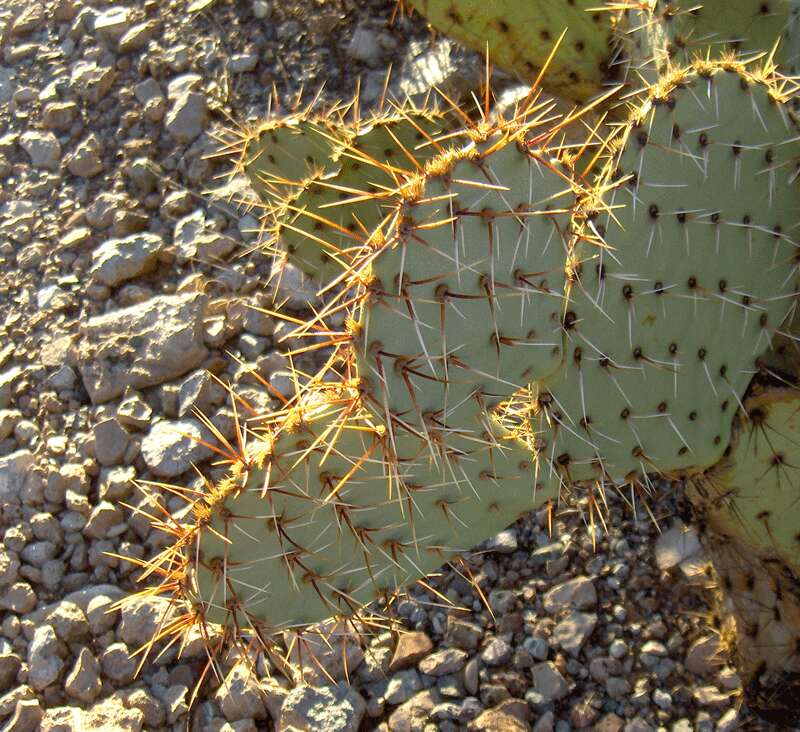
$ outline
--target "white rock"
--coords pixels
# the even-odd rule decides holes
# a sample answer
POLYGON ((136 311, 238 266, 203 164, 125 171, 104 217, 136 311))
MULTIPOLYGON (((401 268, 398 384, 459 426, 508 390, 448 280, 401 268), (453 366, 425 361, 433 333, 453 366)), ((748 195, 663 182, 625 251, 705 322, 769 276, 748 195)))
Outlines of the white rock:
POLYGON ((175 100, 165 119, 165 127, 175 140, 180 143, 189 143, 193 141, 204 131, 207 121, 207 107, 204 95, 198 92, 186 92, 175 100))
POLYGON ((164 245, 162 238, 155 233, 135 233, 125 238, 108 240, 95 250, 90 274, 94 281, 109 287, 115 287, 125 281, 133 279, 152 270, 164 245))
POLYGON ((670 529, 660 535, 656 542, 655 551, 657 565, 662 571, 670 569, 678 565, 685 560, 702 552, 702 546, 698 536, 694 529, 685 527, 682 523, 678 522, 670 529))
POLYGON ((136 305, 91 318, 82 325, 83 340, 79 349, 80 371, 85 386, 93 403, 99 404, 121 395, 128 386, 137 389, 164 383, 198 367, 207 354, 203 341, 203 316, 206 299, 201 293, 190 293, 185 295, 155 297, 136 305))
POLYGON ((175 477, 189 470, 192 466, 209 457, 212 453, 211 449, 199 443, 200 439, 213 443, 214 439, 207 428, 198 420, 190 418, 177 421, 163 420, 154 424, 142 441, 141 454, 149 469, 158 477, 175 477))
POLYGON ((41 169, 58 170, 61 159, 61 146, 53 132, 29 131, 22 134, 20 138, 20 145, 28 155, 33 167, 41 169))

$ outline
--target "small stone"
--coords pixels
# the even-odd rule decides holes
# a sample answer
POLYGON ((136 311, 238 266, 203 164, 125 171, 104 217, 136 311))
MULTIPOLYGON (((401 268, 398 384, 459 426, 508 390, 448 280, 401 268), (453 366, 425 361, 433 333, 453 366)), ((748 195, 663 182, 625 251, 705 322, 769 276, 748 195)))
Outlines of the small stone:
POLYGON ((408 700, 417 692, 422 689, 422 683, 419 674, 416 669, 408 669, 408 670, 397 672, 393 677, 389 679, 384 696, 385 702, 394 705, 398 705, 408 700))
POLYGON ((623 639, 616 639, 609 645, 609 655, 615 659, 622 659, 628 652, 628 645, 623 639))
POLYGON ((129 392, 128 396, 121 401, 116 411, 116 415, 119 422, 126 427, 136 430, 146 429, 149 425, 152 417, 153 411, 149 404, 137 392, 129 392))
POLYGON ((512 612, 516 609, 518 602, 516 595, 511 590, 492 590, 489 594, 489 605, 493 613, 497 616, 504 615, 512 612))
POLYGON ((145 727, 149 729, 162 727, 166 718, 166 714, 163 704, 147 690, 142 688, 138 688, 128 693, 125 702, 125 706, 130 709, 136 709, 142 713, 145 727))
POLYGON ((512 715, 496 709, 489 709, 484 711, 468 724, 467 728, 468 732, 525 732, 529 729, 528 725, 516 717, 512 715))
POLYGON ((101 636, 115 627, 119 615, 119 611, 112 608, 114 600, 110 596, 99 594, 89 600, 85 614, 88 622, 90 632, 95 637, 101 636))
POLYGON ((98 505, 93 508, 85 525, 82 533, 89 538, 96 539, 103 539, 107 536, 109 529, 119 524, 123 518, 122 514, 118 506, 106 501, 101 501, 98 505))
POLYGON ((350 57, 373 67, 380 65, 384 55, 384 50, 381 45, 379 33, 364 23, 360 23, 353 31, 348 45, 347 52, 350 57))
POLYGON ((26 582, 16 582, 0 593, 0 608, 9 610, 14 613, 23 614, 30 612, 36 606, 37 598, 36 594, 31 586, 26 582))
POLYGON ((500 638, 493 638, 485 647, 481 653, 481 659, 487 666, 502 666, 509 662, 513 654, 513 649, 506 641, 500 638))
POLYGON ((108 240, 95 250, 90 274, 95 282, 114 288, 123 282, 148 273, 157 265, 158 256, 164 247, 163 239, 158 235, 150 233, 136 233, 124 238, 108 240))
POLYGON ((388 725, 390 732, 414 732, 424 729, 424 723, 429 717, 434 707, 442 701, 436 689, 428 689, 418 693, 395 710, 389 718, 388 725))
POLYGON ((22 134, 20 138, 20 145, 28 155, 32 166, 39 169, 58 170, 61 160, 61 146, 57 138, 52 132, 29 131, 22 134))
POLYGON ((106 648, 101 657, 101 663, 104 676, 119 686, 123 686, 128 684, 134 679, 139 660, 131 654, 131 651, 125 643, 113 643, 106 648))
POLYGON ((124 456, 128 447, 129 441, 128 433, 122 428, 116 418, 109 418, 95 425, 93 432, 95 440, 95 454, 99 463, 104 466, 111 466, 119 464, 124 456))
POLYGON ((563 698, 569 694, 569 685, 566 680, 558 670, 553 662, 546 662, 535 665, 531 670, 534 689, 543 696, 546 702, 556 701, 563 698))
POLYGON ((258 60, 258 55, 255 53, 240 53, 238 54, 233 54, 228 61, 228 68, 230 72, 235 74, 252 72, 256 67, 258 60))
POLYGON ((61 132, 65 132, 69 130, 79 114, 79 106, 74 102, 53 102, 46 104, 42 112, 42 124, 47 129, 61 132))
POLYGON ((95 61, 79 61, 73 65, 71 72, 72 85, 78 95, 91 103, 96 104, 109 92, 114 82, 115 74, 112 68, 105 66, 99 66, 95 61))
POLYGON ((151 193, 157 189, 159 181, 160 171, 156 163, 145 157, 138 157, 131 162, 124 170, 125 174, 136 187, 140 193, 145 194, 151 193))
POLYGON ((221 259, 231 252, 236 246, 236 242, 230 237, 226 236, 210 227, 203 210, 199 209, 180 219, 175 225, 173 237, 173 243, 177 251, 177 259, 179 264, 199 258, 203 260, 209 259, 221 259))
POLYGON ((572 612, 554 627, 552 638, 565 651, 574 656, 578 655, 583 645, 592 633, 597 623, 597 615, 579 612, 572 612))
POLYGON ((543 602, 544 607, 547 612, 553 614, 566 607, 570 606, 579 610, 584 610, 595 606, 597 602, 597 594, 593 580, 589 577, 582 576, 574 578, 555 586, 544 595, 543 602))
POLYGON ((129 646, 137 648, 148 642, 157 632, 159 625, 168 621, 171 611, 168 603, 151 598, 128 603, 121 609, 121 617, 117 630, 118 638, 129 646))
POLYGON ((65 664, 60 656, 60 645, 53 627, 49 625, 41 625, 34 630, 33 638, 28 648, 28 682, 34 690, 41 691, 57 681, 65 664))
POLYGON ((145 47, 152 39, 157 31, 158 25, 155 21, 145 21, 134 25, 121 36, 118 43, 118 53, 125 54, 137 51, 145 47))
POLYGON ((478 659, 474 657, 467 662, 464 668, 463 675, 463 681, 465 690, 471 695, 475 695, 478 693, 479 685, 479 668, 478 659))
POLYGON ((64 690, 68 696, 84 703, 92 703, 100 693, 102 685, 99 675, 99 664, 88 648, 82 648, 72 669, 66 678, 64 690))
POLYGON ((158 477, 177 477, 191 468, 193 464, 197 464, 211 456, 212 451, 199 440, 214 441, 208 429, 198 420, 191 417, 176 421, 162 420, 154 424, 142 441, 141 448, 141 455, 150 470, 158 477))
POLYGON ((247 718, 258 719, 265 719, 267 715, 263 696, 259 688, 258 681, 252 670, 245 663, 237 663, 230 671, 215 695, 217 701, 226 719, 231 722, 247 718))
POLYGON ((275 296, 276 301, 291 309, 300 310, 319 303, 316 284, 298 268, 289 263, 281 263, 277 262, 273 265, 270 280, 277 289, 275 296))
POLYGON ((253 14, 256 19, 266 19, 271 13, 271 9, 268 2, 265 0, 254 0, 252 7, 253 14))
POLYGON ((469 655, 465 651, 453 648, 449 648, 441 650, 430 655, 421 660, 419 664, 419 668, 421 672, 431 676, 441 676, 448 674, 455 673, 463 668, 469 655))
POLYGON ((358 692, 344 684, 333 686, 312 687, 304 685, 296 686, 285 698, 277 725, 280 730, 292 727, 302 730, 306 729, 323 730, 327 732, 357 732, 365 713, 366 707, 364 700, 358 692))
POLYGON ((612 712, 610 712, 603 716, 596 724, 594 728, 595 732, 622 732, 625 726, 625 720, 612 712))
POLYGON ((468 651, 472 651, 477 650, 484 633, 483 628, 479 625, 461 618, 454 614, 450 614, 447 619, 447 624, 445 632, 445 640, 447 644, 468 651))
POLYGON ((512 529, 507 529, 497 534, 487 541, 487 550, 496 552, 502 554, 510 554, 517 550, 518 546, 517 532, 512 529))
POLYGON ((125 500, 130 497, 133 492, 133 482, 136 477, 136 469, 132 466, 102 469, 98 487, 99 500, 114 503, 125 500))
POLYGON ((662 689, 655 689, 652 695, 652 699, 654 704, 663 710, 671 709, 673 701, 671 695, 666 691, 662 689))
POLYGON ((58 638, 65 643, 72 643, 84 640, 89 635, 89 625, 85 614, 81 607, 74 602, 64 599, 55 604, 45 617, 46 622, 53 627, 58 638))
POLYGON ((22 664, 21 658, 16 654, 8 652, 0 653, 0 694, 5 692, 12 687, 16 685, 17 680, 22 664))
POLYGON ((3 728, 3 732, 38 732, 44 713, 42 708, 38 699, 21 699, 16 702, 12 716, 3 728))
POLYGON ((397 645, 389 665, 389 671, 394 672, 412 666, 431 651, 433 647, 433 643, 426 633, 419 631, 412 631, 399 634, 397 645))
POLYGON ((186 696, 188 692, 188 688, 184 685, 180 684, 173 684, 160 693, 160 699, 164 705, 167 723, 173 725, 183 716, 187 714, 188 710, 188 706, 186 702, 186 696))
POLYGON ((685 560, 702 552, 702 546, 695 530, 687 527, 679 522, 670 529, 659 536, 655 545, 656 564, 662 571, 670 569, 678 565, 685 560))
POLYGON ((94 28, 95 32, 108 38, 113 39, 117 39, 123 35, 130 27, 130 12, 127 7, 119 6, 113 6, 108 9, 98 14, 94 21, 94 28))
POLYGON ((96 176, 104 170, 104 165, 101 156, 101 150, 100 145, 96 137, 93 135, 79 143, 74 152, 67 157, 67 168, 69 172, 78 177, 89 178, 96 176))
POLYGON ((204 131, 207 121, 207 109, 205 97, 202 93, 194 92, 185 92, 175 100, 165 119, 165 127, 178 143, 189 143, 193 141, 204 131))

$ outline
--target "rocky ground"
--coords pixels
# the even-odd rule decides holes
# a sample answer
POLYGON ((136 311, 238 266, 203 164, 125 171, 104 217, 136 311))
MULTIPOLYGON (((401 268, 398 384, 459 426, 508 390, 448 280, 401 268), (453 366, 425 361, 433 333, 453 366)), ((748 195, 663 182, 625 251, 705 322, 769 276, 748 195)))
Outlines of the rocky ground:
MULTIPOLYGON (((737 711, 738 678, 721 658, 708 606, 706 566, 694 535, 684 533, 669 498, 652 499, 661 535, 643 507, 609 495, 610 532, 588 532, 579 505, 563 505, 549 534, 546 513, 534 514, 476 551, 468 565, 492 612, 464 576, 450 570, 432 581, 453 607, 420 586, 393 608, 410 633, 378 635, 363 652, 352 639, 346 645, 350 683, 343 677, 342 650, 323 657, 332 680, 313 668, 293 683, 274 675, 263 658, 252 675, 232 652, 223 659, 224 682, 209 677, 192 700, 205 657, 195 642, 180 655, 175 645, 138 668, 133 652, 157 632, 160 614, 151 603, 109 612, 110 604, 134 588, 134 566, 111 555, 148 558, 165 545, 165 535, 122 504, 148 511, 150 496, 132 480, 196 484, 193 462, 213 477, 211 452, 188 437, 209 437, 208 427, 193 415, 201 409, 224 434, 232 434, 233 414, 225 391, 209 374, 231 384, 258 410, 275 406, 254 372, 280 390, 287 388, 286 362, 276 348, 283 326, 248 306, 270 305, 270 259, 256 249, 257 211, 243 212, 230 200, 244 192, 224 177, 230 161, 209 157, 221 129, 263 116, 273 85, 284 104, 325 82, 324 99, 349 98, 361 77, 362 105, 375 104, 391 63, 395 93, 420 93, 434 80, 467 89, 480 75, 480 62, 441 39, 431 41, 420 21, 400 20, 390 29, 391 0, 146 0, 125 4, 100 0, 4 0, 0 5, 0 610, 0 723, 4 732, 87 730, 189 730, 224 732, 277 729, 352 730, 535 730, 625 732, 756 729, 746 713, 737 711)), ((314 291, 287 276, 279 297, 300 310, 314 291)), ((173 515, 187 511, 183 501, 157 490, 173 515)))

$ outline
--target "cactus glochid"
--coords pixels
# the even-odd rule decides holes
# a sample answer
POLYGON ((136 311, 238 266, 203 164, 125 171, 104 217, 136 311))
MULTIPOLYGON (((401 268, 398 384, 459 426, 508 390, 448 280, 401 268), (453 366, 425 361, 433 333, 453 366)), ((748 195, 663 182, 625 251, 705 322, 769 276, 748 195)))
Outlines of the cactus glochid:
MULTIPOLYGON (((240 166, 265 204, 269 247, 319 282, 324 306, 291 334, 329 355, 321 371, 304 377, 279 410, 239 430, 240 450, 229 449, 230 475, 191 497, 190 520, 165 523, 176 542, 145 565, 164 579, 154 591, 185 608, 178 628, 198 628, 211 648, 211 628, 221 631, 221 642, 252 638, 274 653, 283 634, 329 619, 378 612, 398 591, 564 491, 622 486, 646 494, 653 473, 685 484, 735 625, 737 659, 754 710, 792 720, 791 700, 800 672, 800 486, 793 473, 799 466, 794 318, 798 291, 798 132, 793 113, 796 83, 776 70, 773 53, 747 63, 728 51, 712 59, 713 37, 749 53, 787 27, 793 3, 775 3, 773 13, 748 25, 750 47, 740 38, 746 13, 734 14, 731 28, 713 27, 704 13, 670 14, 658 2, 612 3, 596 17, 585 11, 597 3, 564 3, 530 2, 561 33, 562 11, 574 19, 573 50, 548 70, 539 25, 508 51, 536 66, 545 83, 583 99, 602 83, 613 33, 645 85, 613 111, 617 125, 586 127, 583 144, 561 142, 591 106, 559 119, 535 88, 509 118, 481 118, 400 104, 391 112, 346 123, 347 107, 320 116, 310 110, 248 130, 238 144, 240 166), (687 60, 685 38, 695 39, 706 58, 687 60), (592 72, 569 80, 569 65, 592 72)), ((475 39, 507 33, 511 1, 495 4, 414 2, 433 22, 470 23, 475 39)))

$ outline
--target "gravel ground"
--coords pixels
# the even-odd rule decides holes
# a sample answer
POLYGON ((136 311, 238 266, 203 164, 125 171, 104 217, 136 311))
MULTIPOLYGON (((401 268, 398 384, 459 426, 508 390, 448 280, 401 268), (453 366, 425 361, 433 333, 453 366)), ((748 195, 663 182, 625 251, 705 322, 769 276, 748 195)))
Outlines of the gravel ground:
MULTIPOLYGON (((194 484, 193 461, 215 476, 208 450, 175 433, 208 436, 192 409, 199 408, 230 435, 233 411, 210 372, 231 383, 253 404, 268 409, 272 398, 251 374, 254 369, 278 388, 286 384, 286 360, 274 349, 282 327, 246 305, 267 305, 270 260, 252 248, 257 220, 229 202, 239 188, 224 181, 229 162, 207 158, 222 127, 264 115, 273 86, 284 106, 324 84, 323 99, 350 98, 360 77, 363 106, 376 103, 391 63, 394 92, 421 92, 431 80, 466 89, 480 76, 481 62, 442 39, 430 40, 421 22, 403 19, 390 29, 391 0, 133 1, 126 5, 95 0, 3 0, 0 6, 0 482, 0 723, 4 732, 43 730, 192 730, 222 732, 276 729, 353 730, 558 730, 709 732, 759 728, 736 704, 739 680, 720 658, 709 604, 707 567, 694 534, 685 533, 668 495, 650 498, 662 534, 639 503, 635 512, 620 496, 609 496, 610 533, 588 530, 580 505, 562 505, 549 532, 546 511, 532 515, 474 552, 466 563, 490 610, 462 572, 446 571, 431 582, 455 607, 420 586, 392 608, 411 633, 378 635, 363 652, 352 638, 346 645, 350 683, 343 677, 342 650, 322 656, 332 680, 313 668, 292 683, 273 674, 263 657, 252 675, 233 652, 224 657, 225 682, 209 678, 192 700, 204 661, 201 644, 191 642, 180 657, 174 646, 141 666, 129 655, 157 632, 160 614, 151 603, 108 613, 109 605, 134 587, 132 565, 108 555, 149 558, 168 540, 121 503, 147 509, 149 498, 132 479, 194 484)), ((163 497, 173 514, 187 510, 180 498, 163 497)))

